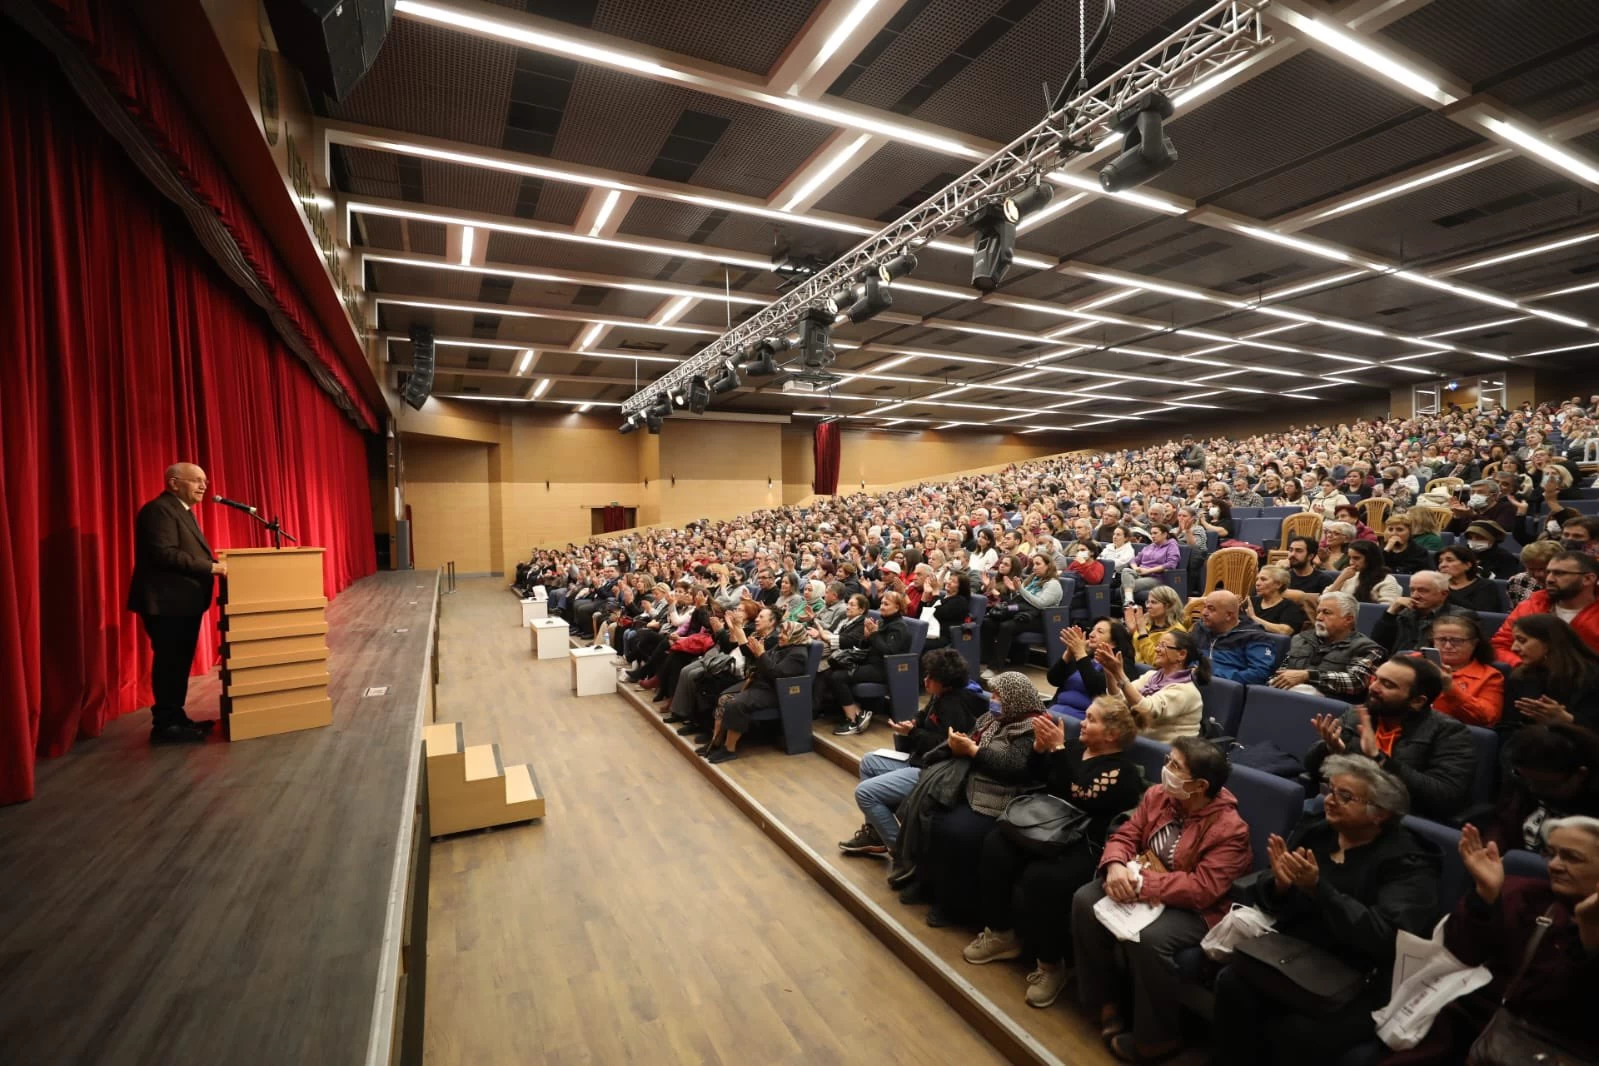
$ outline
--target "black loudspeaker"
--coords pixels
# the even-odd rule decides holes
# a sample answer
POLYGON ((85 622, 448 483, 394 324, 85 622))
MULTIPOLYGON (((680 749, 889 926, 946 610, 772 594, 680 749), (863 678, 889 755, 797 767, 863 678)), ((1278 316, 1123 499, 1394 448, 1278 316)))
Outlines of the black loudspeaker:
POLYGON ((375 61, 392 21, 395 0, 265 0, 265 5, 280 52, 300 70, 309 86, 340 101, 346 96, 375 61))
POLYGON ((415 409, 420 409, 432 393, 435 373, 435 357, 434 334, 431 328, 420 326, 412 326, 410 333, 413 350, 412 359, 413 365, 401 393, 403 401, 415 409))

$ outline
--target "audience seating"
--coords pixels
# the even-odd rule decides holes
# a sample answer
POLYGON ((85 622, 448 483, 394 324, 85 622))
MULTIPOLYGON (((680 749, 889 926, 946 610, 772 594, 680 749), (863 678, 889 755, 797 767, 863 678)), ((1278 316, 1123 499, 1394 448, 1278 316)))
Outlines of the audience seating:
POLYGON ((1076 579, 1073 575, 1059 578, 1062 589, 1061 605, 1043 610, 1042 630, 1017 633, 1014 643, 1030 650, 1034 647, 1043 646, 1047 663, 1052 663, 1064 653, 1064 645, 1059 638, 1060 630, 1070 625, 1071 610, 1070 604, 1075 592, 1076 579))
POLYGON ((1266 638, 1273 644, 1274 648, 1270 669, 1275 670, 1287 655, 1292 641, 1292 634, 1283 634, 1267 633, 1266 638))
POLYGON ((1266 547, 1269 541, 1273 546, 1277 545, 1281 526, 1281 519, 1276 517, 1257 517, 1238 520, 1235 539, 1248 543, 1266 547))
POLYGON ((1252 592, 1258 568, 1258 555, 1250 548, 1232 547, 1213 552, 1206 563, 1203 587, 1193 593, 1195 597, 1202 597, 1218 589, 1224 589, 1242 597, 1248 597, 1252 592))
POLYGON ((1238 742, 1246 747, 1270 741, 1281 750, 1300 759, 1320 739, 1311 722, 1314 717, 1325 714, 1340 716, 1349 709, 1349 705, 1327 697, 1275 689, 1265 685, 1249 685, 1246 690, 1244 709, 1237 736, 1238 742))
POLYGON ((1237 799, 1239 813, 1249 826, 1255 870, 1268 868, 1267 840, 1270 835, 1276 834, 1288 839, 1302 815, 1305 797, 1301 783, 1246 766, 1233 765, 1227 786, 1237 799))
POLYGON ((905 622, 911 634, 911 650, 907 653, 885 656, 886 683, 866 682, 853 685, 852 690, 857 699, 887 697, 891 717, 898 721, 914 717, 918 707, 920 686, 919 675, 919 660, 927 637, 928 623, 920 619, 906 617, 905 622))
POLYGON ((1357 621, 1356 628, 1358 632, 1368 637, 1372 636, 1379 620, 1386 611, 1386 605, 1361 603, 1357 607, 1357 621))
POLYGON ((1547 878, 1547 859, 1541 854, 1522 849, 1513 849, 1503 854, 1503 860, 1507 875, 1531 878, 1541 880, 1547 878))
POLYGON ((1215 721, 1223 736, 1236 736, 1243 715, 1246 695, 1244 685, 1236 682, 1219 678, 1213 678, 1199 689, 1202 697, 1204 718, 1215 721))
POLYGON ((1498 590, 1499 606, 1499 612, 1508 614, 1510 608, 1508 588, 1508 579, 1492 578, 1489 582, 1498 590))
POLYGON ((1468 725, 1467 728, 1473 742, 1476 760, 1471 803, 1492 806, 1498 795, 1499 756, 1499 735, 1492 729, 1468 725))
POLYGON ((1479 618, 1486 633, 1491 637, 1501 628, 1508 617, 1508 613, 1479 612, 1479 618))
POLYGON ((815 678, 823 657, 824 645, 817 640, 809 643, 809 656, 806 674, 800 677, 777 679, 778 707, 752 712, 751 721, 780 720, 783 734, 785 750, 790 756, 812 751, 812 723, 814 718, 812 696, 815 678))
POLYGON ((1129 754, 1142 770, 1148 783, 1153 784, 1161 781, 1161 771, 1170 752, 1170 745, 1139 735, 1129 750, 1129 754))
POLYGON ((1459 841, 1461 833, 1459 829, 1414 816, 1408 816, 1403 819, 1403 825, 1442 852, 1438 896, 1441 913, 1446 913, 1473 884, 1459 854, 1459 841))

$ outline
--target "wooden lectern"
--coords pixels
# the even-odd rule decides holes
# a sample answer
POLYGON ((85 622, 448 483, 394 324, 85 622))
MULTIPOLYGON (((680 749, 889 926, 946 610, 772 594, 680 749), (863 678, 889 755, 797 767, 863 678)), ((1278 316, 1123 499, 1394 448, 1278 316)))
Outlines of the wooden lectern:
POLYGON ((327 689, 329 680, 323 577, 323 548, 316 547, 230 549, 219 554, 229 567, 222 588, 222 719, 226 736, 232 741, 330 725, 333 711, 327 689))

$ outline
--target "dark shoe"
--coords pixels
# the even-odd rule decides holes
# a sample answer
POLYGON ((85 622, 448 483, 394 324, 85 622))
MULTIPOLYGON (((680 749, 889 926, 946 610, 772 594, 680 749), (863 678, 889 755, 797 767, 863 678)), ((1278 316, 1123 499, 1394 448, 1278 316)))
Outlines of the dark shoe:
POLYGON ((846 855, 879 855, 886 854, 888 850, 873 827, 867 822, 859 828, 852 838, 839 842, 838 846, 846 855))
POLYGON ((1163 1049, 1149 1050, 1138 1047, 1131 1033, 1123 1032, 1111 1038, 1108 1042, 1109 1049, 1119 1061, 1137 1064, 1152 1064, 1164 1062, 1174 1057, 1184 1049, 1180 1041, 1163 1049))
POLYGON ((856 719, 854 723, 853 733, 857 735, 865 732, 872 720, 873 716, 873 712, 863 709, 856 719))
POLYGON ((710 740, 711 734, 702 730, 702 731, 695 733, 692 739, 695 743, 702 744, 710 740))
POLYGON ((842 736, 854 735, 857 731, 856 724, 859 719, 851 720, 847 719, 833 729, 833 735, 842 736))
POLYGON ((935 905, 928 910, 925 919, 926 923, 929 927, 938 928, 947 926, 952 923, 949 918, 935 905))
POLYGON ((150 739, 152 744, 181 743, 204 743, 207 734, 200 730, 182 722, 175 722, 152 727, 150 739))
POLYGON ((919 881, 914 881, 903 890, 898 897, 900 902, 907 905, 915 905, 928 902, 929 897, 927 892, 919 881))
POLYGON ((711 764, 718 764, 736 760, 739 756, 739 752, 733 749, 719 748, 707 756, 707 762, 711 764))
POLYGON ((209 734, 214 728, 216 724, 216 720, 212 719, 200 720, 187 719, 183 724, 198 730, 203 734, 209 734))
POLYGON ((659 704, 669 701, 671 697, 663 690, 658 690, 652 701, 652 704, 659 704))
POLYGON ((676 715, 667 710, 662 715, 662 721, 667 724, 677 725, 686 722, 687 720, 676 715))
MULTIPOLYGON (((678 736, 686 736, 703 735, 699 727, 693 723, 682 724, 675 732, 678 736)), ((667 720, 672 722, 672 719, 667 720)))
POLYGON ((696 748, 695 753, 702 757, 707 757, 715 751, 723 747, 719 744, 711 744, 708 739, 707 742, 696 748))

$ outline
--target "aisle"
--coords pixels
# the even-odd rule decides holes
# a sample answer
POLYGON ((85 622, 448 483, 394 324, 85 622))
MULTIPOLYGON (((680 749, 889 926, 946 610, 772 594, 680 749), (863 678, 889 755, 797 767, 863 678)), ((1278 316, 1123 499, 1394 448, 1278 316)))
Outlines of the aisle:
POLYGON ((470 580, 443 603, 438 720, 462 720, 469 743, 499 742, 506 763, 531 762, 548 797, 545 821, 435 842, 429 917, 427 1056, 429 1066, 481 1066, 485 1063, 725 1063, 1000 1063, 998 1054, 721 796, 619 696, 575 698, 567 694, 567 663, 532 660, 515 599, 495 580, 470 580))

